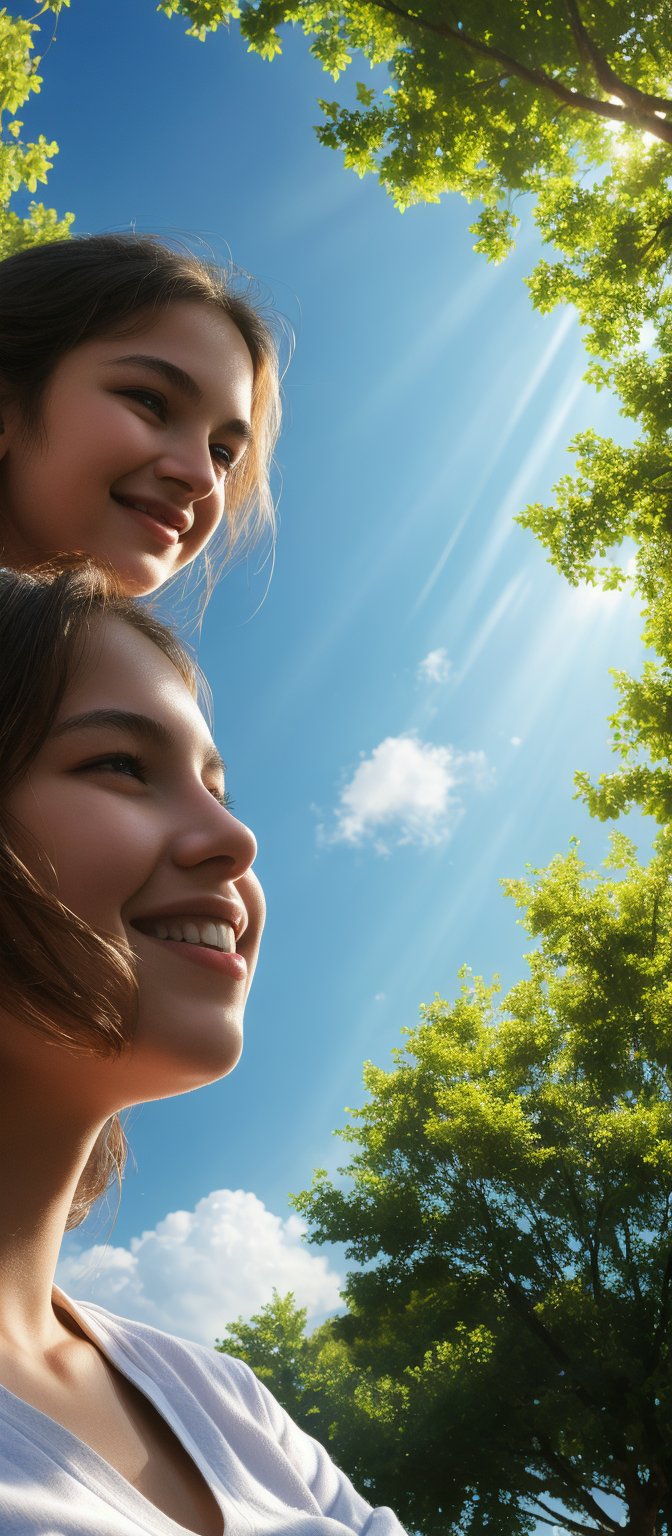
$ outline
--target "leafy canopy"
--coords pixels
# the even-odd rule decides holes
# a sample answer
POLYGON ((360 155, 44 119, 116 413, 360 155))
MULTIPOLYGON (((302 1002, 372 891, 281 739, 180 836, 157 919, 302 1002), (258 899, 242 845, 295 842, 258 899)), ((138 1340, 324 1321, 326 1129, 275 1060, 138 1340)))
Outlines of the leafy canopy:
POLYGON ((660 652, 641 679, 618 678, 622 703, 614 718, 614 748, 622 764, 595 784, 579 774, 578 789, 595 815, 613 817, 636 802, 664 823, 672 810, 672 650, 670 644, 672 549, 672 458, 670 436, 672 393, 672 10, 670 0, 646 7, 619 0, 463 0, 282 0, 160 0, 159 10, 183 17, 196 38, 236 19, 251 49, 269 59, 281 52, 283 25, 302 28, 316 61, 336 80, 347 70, 357 78, 349 102, 323 101, 318 137, 360 175, 374 173, 400 210, 454 191, 481 207, 473 227, 476 249, 497 262, 510 250, 525 196, 547 253, 527 280, 534 305, 543 312, 569 303, 583 326, 592 384, 615 392, 633 440, 628 447, 586 429, 570 444, 576 467, 558 483, 551 505, 534 505, 519 515, 571 583, 586 581, 614 588, 629 580, 645 603, 646 641, 660 652), (618 556, 625 540, 635 544, 633 569, 618 556))
POLYGON ((672 1466, 672 843, 664 833, 648 870, 640 868, 630 841, 616 833, 604 871, 587 871, 576 847, 527 879, 504 882, 536 944, 528 957, 529 974, 502 999, 498 989, 464 972, 458 999, 426 1006, 389 1072, 369 1064, 364 1071, 368 1097, 341 1134, 352 1154, 337 1184, 321 1172, 294 1204, 309 1223, 313 1240, 343 1242, 357 1266, 346 1279, 347 1314, 304 1338, 305 1315, 289 1297, 229 1330, 229 1339, 377 1503, 390 1503, 410 1528, 429 1536, 457 1529, 469 1536, 531 1532, 539 1521, 577 1534, 621 1531, 648 1536, 670 1531, 672 1466))
POLYGON ((309 1367, 310 1345, 305 1333, 307 1310, 296 1306, 293 1292, 281 1297, 274 1289, 272 1301, 247 1321, 240 1317, 228 1325, 223 1338, 215 1346, 218 1350, 244 1360, 262 1382, 274 1392, 294 1421, 307 1429, 311 1409, 306 1380, 309 1367))
MULTIPOLYGON (((15 197, 25 206, 25 193, 36 193, 39 183, 45 183, 59 147, 40 134, 35 142, 25 143, 21 139, 22 121, 15 115, 32 95, 40 92, 42 79, 39 73, 40 59, 34 52, 36 38, 40 29, 36 20, 10 14, 5 7, 0 12, 0 260, 29 245, 66 237, 73 220, 71 213, 60 221, 55 211, 36 201, 29 201, 24 213, 18 213, 11 205, 15 197)), ((50 14, 55 19, 68 0, 45 0, 37 15, 50 14)))
MULTIPOLYGON (((460 8, 444 0, 415 0, 411 6, 386 0, 159 0, 159 11, 186 18, 190 35, 201 37, 236 18, 251 50, 270 60, 282 51, 281 25, 299 26, 308 37, 311 54, 334 80, 351 67, 384 65, 373 84, 356 81, 356 107, 321 101, 324 120, 317 133, 324 145, 343 150, 345 164, 361 175, 374 172, 400 209, 456 192, 484 206, 475 226, 477 248, 496 261, 508 251, 518 221, 511 204, 514 194, 531 193, 538 199, 537 215, 543 233, 563 250, 563 236, 570 235, 570 260, 588 246, 597 254, 598 242, 592 240, 585 196, 573 205, 587 174, 617 173, 610 190, 620 221, 627 212, 625 190, 618 182, 619 165, 638 144, 646 154, 651 147, 672 145, 670 63, 672 52, 672 12, 668 3, 644 15, 640 8, 610 0, 545 0, 544 4, 509 5, 508 0, 467 0, 460 8), (576 210, 580 230, 570 230, 576 210)), ((655 159, 652 181, 660 186, 668 159, 655 159)), ((551 298, 552 277, 543 286, 543 302, 551 298)), ((587 282, 585 301, 592 308, 593 284, 587 282)))
POLYGON ((578 0, 548 0, 542 5, 467 0, 460 8, 443 0, 416 0, 411 6, 391 0, 213 0, 160 0, 159 10, 186 18, 190 34, 199 38, 236 18, 251 49, 270 59, 282 52, 281 25, 298 25, 310 39, 310 52, 335 80, 357 59, 387 66, 389 85, 359 88, 357 110, 323 103, 327 121, 319 131, 324 143, 344 149, 346 161, 361 174, 374 170, 399 206, 438 199, 444 192, 457 191, 502 212, 511 191, 538 191, 545 179, 571 170, 578 153, 590 162, 609 158, 608 126, 629 125, 672 144, 672 126, 657 114, 672 112, 667 69, 672 28, 668 6, 647 17, 628 4, 599 3, 581 7, 578 0))
POLYGON ((664 359, 669 356, 672 325, 670 274, 672 243, 672 8, 669 1, 648 9, 614 0, 548 0, 511 6, 508 0, 468 0, 458 8, 448 0, 414 0, 413 6, 376 0, 160 0, 159 10, 184 17, 198 38, 236 17, 251 49, 270 59, 282 50, 281 25, 302 27, 316 60, 336 79, 344 70, 380 65, 372 84, 357 80, 355 107, 323 101, 322 143, 343 150, 345 163, 359 174, 375 173, 400 209, 456 191, 482 208, 473 226, 477 249, 498 262, 510 248, 518 217, 514 209, 519 194, 531 194, 538 229, 553 256, 540 262, 528 281, 534 303, 542 312, 567 303, 574 305, 584 325, 594 384, 616 390, 628 418, 643 425, 643 441, 631 452, 587 433, 577 441, 578 474, 562 483, 554 507, 532 509, 525 518, 571 581, 598 576, 595 560, 628 536, 639 540, 661 518, 670 474, 666 433, 671 388, 664 359), (643 325, 650 329, 661 354, 653 359, 641 347, 643 325))

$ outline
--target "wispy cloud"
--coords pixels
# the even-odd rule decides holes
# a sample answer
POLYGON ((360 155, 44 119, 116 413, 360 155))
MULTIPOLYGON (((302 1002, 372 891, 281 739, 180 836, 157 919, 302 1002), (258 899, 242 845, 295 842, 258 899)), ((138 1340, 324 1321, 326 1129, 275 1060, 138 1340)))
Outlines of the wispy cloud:
POLYGON ((487 645, 496 629, 510 610, 515 611, 516 606, 524 599, 529 589, 529 585, 523 573, 519 572, 509 581, 504 589, 491 605, 471 639, 465 659, 459 671, 459 683, 463 682, 487 645))
POLYGON ((90 1300, 109 1309, 201 1343, 212 1344, 230 1322, 242 1314, 248 1317, 271 1299, 274 1286, 282 1293, 292 1290, 311 1318, 319 1317, 339 1306, 339 1279, 325 1257, 312 1254, 302 1243, 303 1225, 294 1214, 284 1221, 269 1211, 257 1196, 248 1191, 219 1189, 202 1198, 193 1210, 172 1211, 152 1229, 131 1240, 129 1247, 97 1244, 62 1257, 55 1277, 65 1291, 82 1300, 90 1300))
POLYGON ((451 670, 451 662, 444 647, 440 647, 430 651, 418 664, 417 671, 418 678, 423 682, 435 684, 443 684, 448 680, 451 670))
POLYGON ((491 525, 487 542, 483 548, 473 580, 471 601, 475 602, 499 560, 502 550, 515 528, 514 517, 524 509, 532 487, 545 470, 547 461, 582 391, 587 388, 582 378, 577 375, 577 363, 572 363, 558 389, 543 426, 536 433, 527 452, 503 496, 491 525))
POLYGON ((626 587, 619 591, 607 591, 582 583, 573 588, 559 577, 542 610, 534 613, 527 631, 525 648, 515 669, 501 679, 491 722, 509 736, 511 722, 515 721, 516 737, 528 742, 545 718, 545 735, 558 711, 558 698, 583 675, 586 657, 590 656, 593 668, 603 664, 604 674, 614 658, 615 635, 618 628, 619 665, 631 672, 637 667, 642 656, 640 603, 626 587))
MULTIPOLYGON (((500 403, 494 400, 483 403, 482 413, 476 416, 478 439, 470 448, 473 462, 482 462, 482 467, 467 505, 439 555, 411 609, 411 615, 415 614, 425 603, 450 557, 472 512, 477 505, 503 453, 564 343, 577 324, 574 312, 568 309, 561 315, 535 368, 531 371, 526 383, 516 397, 498 438, 487 438, 487 451, 483 463, 483 421, 495 419, 500 403)), ((504 525, 497 527, 498 551, 506 536, 506 531, 514 513, 522 508, 523 502, 520 498, 524 481, 517 475, 508 497, 504 513, 504 525)), ((580 368, 575 364, 570 377, 575 391, 581 387, 580 368)), ((547 445, 550 450, 565 417, 559 422, 554 421, 551 438, 547 445)), ((527 465, 526 476, 538 469, 538 459, 527 465)), ((452 465, 443 490, 445 495, 454 472, 452 465)), ((488 571, 493 562, 488 559, 488 571)))
POLYGON ((488 781, 489 771, 485 755, 482 751, 462 752, 450 745, 437 745, 421 740, 413 731, 394 737, 387 737, 375 747, 368 757, 363 755, 349 782, 342 789, 336 810, 334 831, 326 836, 327 841, 359 845, 372 840, 377 852, 388 853, 391 845, 399 846, 412 843, 427 847, 441 843, 450 835, 464 809, 459 789, 468 783, 482 785, 488 781))
POLYGON ((515 428, 538 391, 556 356, 568 335, 576 328, 576 312, 571 308, 567 308, 561 314, 559 319, 553 328, 546 346, 541 354, 535 367, 530 373, 526 383, 515 400, 514 404, 497 445, 497 457, 507 444, 515 428))
POLYGON ((495 285, 502 281, 504 268, 494 270, 483 263, 474 263, 457 287, 447 286, 444 302, 439 309, 432 312, 425 326, 418 331, 413 346, 405 345, 396 367, 387 367, 383 377, 379 378, 370 403, 370 417, 379 415, 402 390, 406 393, 416 380, 425 380, 429 369, 437 358, 444 357, 447 344, 474 322, 478 312, 485 303, 491 300, 495 285))
POLYGON ((460 537, 472 509, 474 500, 473 497, 469 508, 461 517, 451 533, 413 605, 411 611, 411 617, 415 615, 425 602, 439 579, 460 537))

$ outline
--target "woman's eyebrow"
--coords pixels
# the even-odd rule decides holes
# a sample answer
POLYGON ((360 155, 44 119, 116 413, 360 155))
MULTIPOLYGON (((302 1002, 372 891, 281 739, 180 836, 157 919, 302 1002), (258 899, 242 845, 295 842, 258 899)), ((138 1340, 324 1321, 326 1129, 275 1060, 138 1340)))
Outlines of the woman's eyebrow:
POLYGON ((194 378, 187 372, 177 365, 161 357, 147 354, 130 354, 108 360, 117 364, 131 364, 141 366, 165 378, 184 394, 197 401, 202 400, 202 391, 194 378))
MULTIPOLYGON (((132 354, 108 360, 117 364, 128 364, 139 365, 164 378, 187 397, 197 402, 202 400, 203 396, 199 385, 191 375, 179 366, 159 356, 143 354, 132 354)), ((251 424, 243 419, 235 418, 224 424, 224 429, 233 433, 245 442, 251 441, 253 434, 251 424)))
MULTIPOLYGON (((174 748, 175 738, 167 727, 157 719, 139 712, 108 709, 98 709, 71 716, 60 722, 53 729, 52 736, 57 738, 74 731, 105 728, 141 737, 162 748, 174 748)), ((226 764, 212 743, 204 755, 203 768, 226 775, 226 764)))
POLYGON ((174 744, 172 735, 163 723, 142 713, 112 709, 98 709, 71 716, 55 725, 52 735, 56 737, 78 730, 105 727, 142 736, 158 745, 166 747, 174 744))

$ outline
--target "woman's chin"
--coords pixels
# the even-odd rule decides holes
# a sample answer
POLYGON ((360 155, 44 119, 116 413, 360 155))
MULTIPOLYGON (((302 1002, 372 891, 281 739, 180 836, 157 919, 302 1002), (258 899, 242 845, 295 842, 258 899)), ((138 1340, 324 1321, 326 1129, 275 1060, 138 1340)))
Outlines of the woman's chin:
POLYGON ((146 1028, 140 1017, 132 1046, 118 1061, 124 1079, 123 1092, 126 1103, 151 1101, 186 1093, 215 1082, 230 1074, 239 1062, 243 1046, 243 1025, 240 1019, 220 1019, 218 1029, 205 1030, 201 1027, 184 1028, 178 1037, 157 1039, 156 1034, 150 1045, 146 1028))

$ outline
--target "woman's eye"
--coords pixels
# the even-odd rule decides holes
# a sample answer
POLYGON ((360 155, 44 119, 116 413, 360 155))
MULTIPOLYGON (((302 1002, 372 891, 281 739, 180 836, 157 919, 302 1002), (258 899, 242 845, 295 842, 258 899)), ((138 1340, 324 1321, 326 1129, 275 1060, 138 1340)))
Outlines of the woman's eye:
POLYGON ((233 468, 233 454, 225 445, 219 444, 213 444, 211 447, 211 452, 217 461, 227 472, 233 468))
POLYGON ((147 783, 147 775, 145 767, 141 759, 136 754, 122 753, 114 753, 87 762, 81 766, 79 771, 107 771, 113 774, 134 779, 143 783, 147 783))
POLYGON ((161 394, 151 390, 140 388, 127 388, 117 392, 123 396, 139 403, 148 409, 162 421, 166 419, 167 411, 166 400, 161 394))
POLYGON ((210 792, 215 800, 225 809, 230 812, 232 810, 234 802, 232 797, 228 791, 217 788, 213 788, 210 792))

